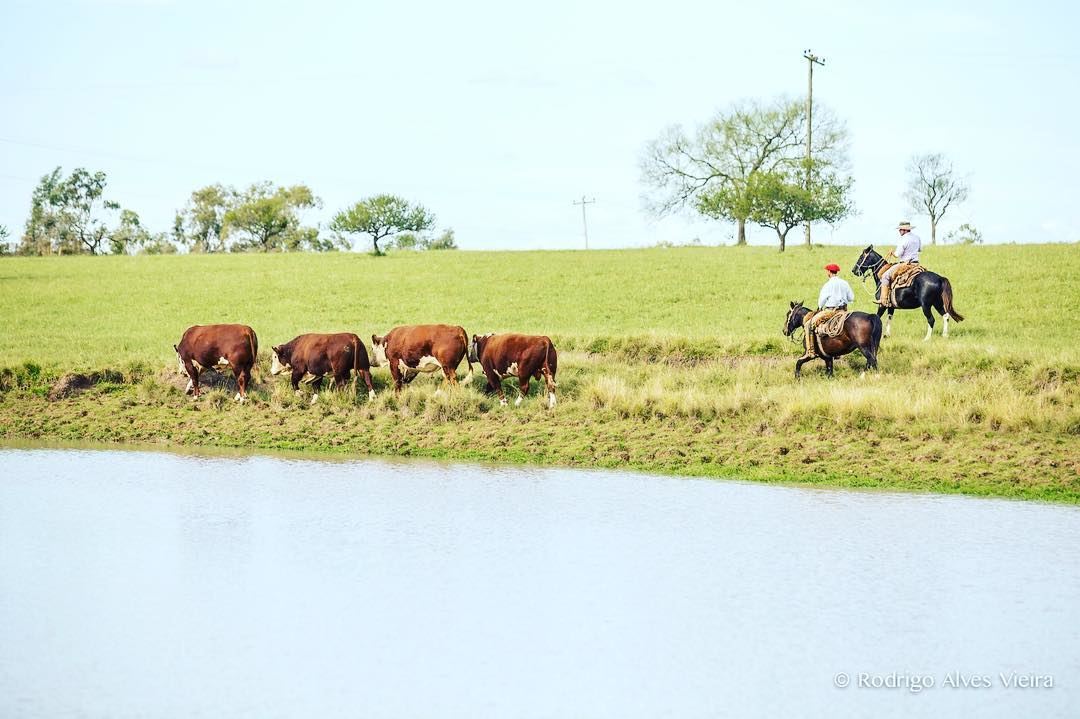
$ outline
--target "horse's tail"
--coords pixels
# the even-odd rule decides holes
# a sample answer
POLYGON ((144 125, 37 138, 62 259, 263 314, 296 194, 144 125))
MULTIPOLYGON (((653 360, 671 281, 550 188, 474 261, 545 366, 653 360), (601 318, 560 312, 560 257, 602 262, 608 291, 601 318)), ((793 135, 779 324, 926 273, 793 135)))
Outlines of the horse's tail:
POLYGON ((883 326, 880 317, 875 314, 868 313, 871 321, 871 347, 872 351, 876 357, 881 341, 883 330, 883 326))
POLYGON ((944 309, 951 318, 958 322, 963 321, 964 317, 953 307, 953 297, 951 284, 946 277, 942 277, 942 289, 941 291, 944 309))

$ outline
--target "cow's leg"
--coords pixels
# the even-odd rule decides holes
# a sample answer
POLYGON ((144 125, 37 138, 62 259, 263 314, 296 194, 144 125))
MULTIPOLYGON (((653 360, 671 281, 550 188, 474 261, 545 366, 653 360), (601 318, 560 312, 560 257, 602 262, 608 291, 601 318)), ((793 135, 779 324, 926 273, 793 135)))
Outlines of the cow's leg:
POLYGON ((489 367, 482 363, 481 367, 487 381, 487 392, 498 394, 501 406, 507 406, 507 401, 503 389, 501 379, 495 371, 493 366, 489 367))
POLYGON ((246 393, 251 371, 251 367, 237 368, 234 364, 234 375, 236 379, 238 387, 238 391, 234 399, 240 402, 246 402, 246 393))
POLYGON ((550 370, 545 366, 540 372, 545 383, 548 394, 548 408, 551 409, 556 405, 556 399, 555 390, 556 384, 550 370))
POLYGON ((522 374, 519 378, 519 395, 515 402, 515 406, 519 406, 523 402, 524 398, 528 395, 530 386, 530 374, 522 374))
POLYGON ((397 366, 396 359, 392 360, 388 360, 390 372, 394 383, 395 393, 400 393, 403 387, 402 374, 400 368, 397 366))
POLYGON ((376 394, 372 384, 372 378, 370 370, 365 369, 361 369, 357 372, 363 380, 368 390, 368 397, 369 401, 375 398, 376 394))
POLYGON ((291 374, 291 384, 295 394, 298 398, 302 394, 299 386, 301 381, 304 376, 304 372, 293 367, 291 374))
POLYGON ((312 405, 316 403, 318 399, 318 394, 321 389, 325 375, 317 375, 311 381, 311 385, 313 393, 310 402, 312 405))
POLYGON ((446 382, 451 387, 456 387, 458 383, 456 375, 456 367, 452 367, 447 363, 442 364, 442 368, 446 382))

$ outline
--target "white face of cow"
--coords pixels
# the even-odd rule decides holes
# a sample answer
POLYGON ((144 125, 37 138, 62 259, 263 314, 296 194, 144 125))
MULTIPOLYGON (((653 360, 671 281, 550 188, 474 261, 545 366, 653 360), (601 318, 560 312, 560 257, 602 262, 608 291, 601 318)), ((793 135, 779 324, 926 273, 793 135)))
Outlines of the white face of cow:
POLYGON ((373 367, 380 367, 388 363, 386 351, 385 341, 379 342, 373 341, 371 359, 369 364, 373 367))
POLYGON ((286 363, 282 363, 279 358, 277 352, 272 352, 272 364, 270 372, 273 376, 292 368, 286 363))

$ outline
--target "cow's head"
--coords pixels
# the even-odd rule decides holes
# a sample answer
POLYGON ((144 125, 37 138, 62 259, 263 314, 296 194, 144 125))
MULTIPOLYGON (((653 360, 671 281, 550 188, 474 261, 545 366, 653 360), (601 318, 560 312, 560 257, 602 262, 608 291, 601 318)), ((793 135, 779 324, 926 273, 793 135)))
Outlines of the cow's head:
POLYGON ((372 334, 372 351, 370 361, 371 367, 379 367, 387 363, 386 348, 386 336, 381 337, 372 334))
POLYGON ((291 353, 289 349, 286 345, 282 345, 272 347, 272 363, 270 371, 271 375, 277 375, 284 371, 291 369, 291 353))
POLYGON ((487 341, 495 333, 489 333, 482 335, 473 335, 469 348, 468 357, 469 362, 480 363, 480 356, 487 341))

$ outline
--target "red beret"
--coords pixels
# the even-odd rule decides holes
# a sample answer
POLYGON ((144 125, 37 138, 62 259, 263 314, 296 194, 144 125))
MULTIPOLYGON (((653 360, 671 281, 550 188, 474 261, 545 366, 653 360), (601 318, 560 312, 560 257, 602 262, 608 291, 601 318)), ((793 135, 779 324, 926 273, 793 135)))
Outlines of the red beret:
POLYGON ((824 267, 827 271, 835 273, 840 273, 840 268, 837 264, 833 263, 834 264, 829 264, 824 267))

